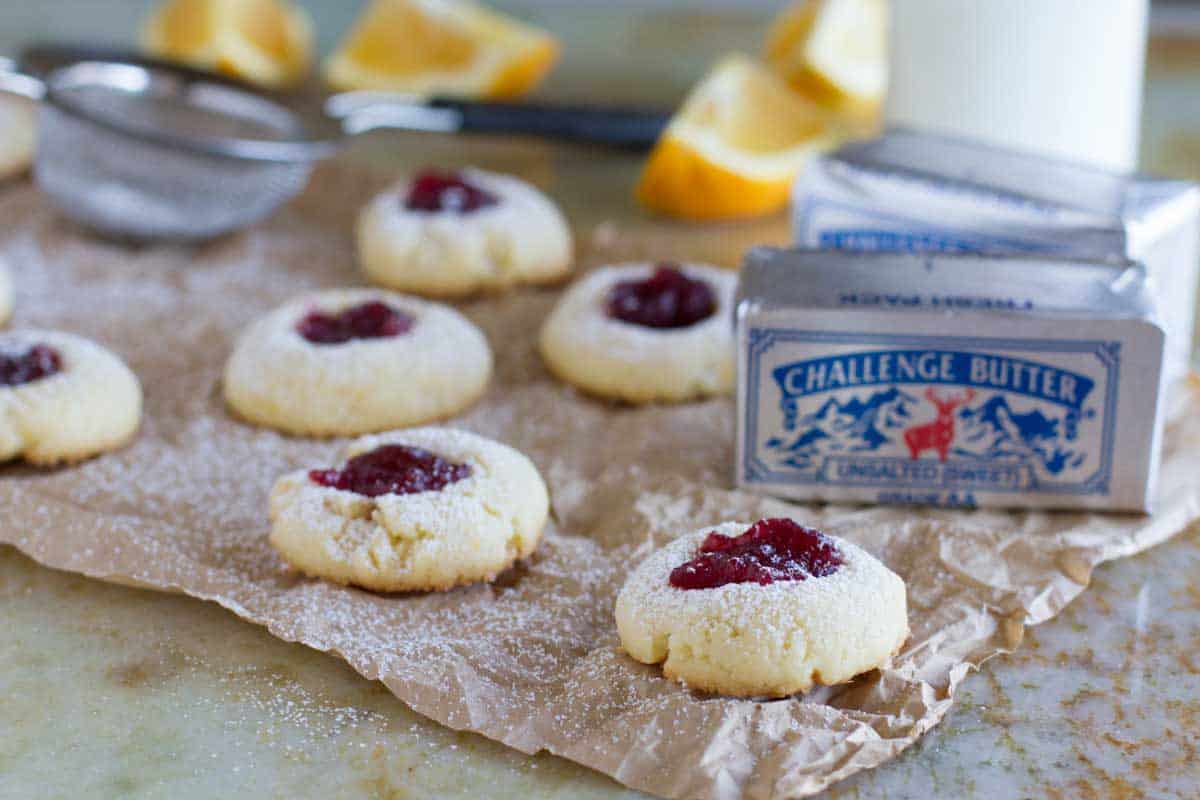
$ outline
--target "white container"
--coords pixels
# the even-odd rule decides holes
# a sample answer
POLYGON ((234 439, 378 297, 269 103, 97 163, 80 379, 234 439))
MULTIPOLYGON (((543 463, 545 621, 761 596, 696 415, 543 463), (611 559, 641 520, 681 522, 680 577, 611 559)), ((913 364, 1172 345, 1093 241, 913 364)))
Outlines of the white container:
POLYGON ((890 45, 890 86, 886 112, 887 122, 976 138, 996 144, 1120 170, 1132 170, 1137 163, 1148 0, 893 0, 890 45))

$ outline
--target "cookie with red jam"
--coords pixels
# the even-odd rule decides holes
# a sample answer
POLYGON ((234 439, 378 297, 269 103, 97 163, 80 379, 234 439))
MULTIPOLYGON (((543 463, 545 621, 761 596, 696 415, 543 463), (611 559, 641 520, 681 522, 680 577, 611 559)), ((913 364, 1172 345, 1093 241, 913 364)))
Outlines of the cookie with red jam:
POLYGON ((727 523, 686 534, 654 553, 630 575, 618 596, 615 615, 622 646, 633 659, 648 664, 662 663, 665 676, 698 690, 733 696, 782 697, 811 689, 816 684, 833 685, 886 664, 908 637, 905 582, 872 555, 853 544, 784 517, 746 523, 727 523))
POLYGON ((733 308, 737 273, 706 265, 661 262, 610 266, 593 271, 569 287, 543 325, 539 341, 542 357, 554 375, 593 395, 633 403, 682 402, 731 393, 734 385, 733 308))
POLYGON ((514 177, 475 169, 456 171, 430 169, 418 173, 374 198, 360 213, 356 233, 359 264, 373 283, 392 289, 433 297, 457 297, 481 292, 504 290, 519 284, 541 284, 560 280, 569 272, 573 257, 573 241, 569 226, 556 205, 536 188, 514 177))
POLYGON ((482 332, 458 312, 446 306, 403 295, 371 289, 345 289, 320 292, 301 297, 260 318, 241 335, 226 366, 223 385, 226 401, 237 415, 254 424, 300 435, 356 435, 421 424, 455 415, 474 404, 488 386, 494 358, 482 332))
POLYGON ((468 432, 442 428, 423 428, 361 438, 350 445, 339 463, 289 473, 276 482, 269 498, 270 542, 290 565, 308 575, 378 591, 443 590, 460 585, 489 580, 536 550, 548 517, 548 491, 537 469, 523 454, 505 445, 468 432))
POLYGON ((16 330, 0 333, 0 462, 21 458, 33 464, 71 463, 122 447, 134 437, 141 421, 142 389, 136 377, 118 356, 100 345, 76 335, 56 331, 16 330))

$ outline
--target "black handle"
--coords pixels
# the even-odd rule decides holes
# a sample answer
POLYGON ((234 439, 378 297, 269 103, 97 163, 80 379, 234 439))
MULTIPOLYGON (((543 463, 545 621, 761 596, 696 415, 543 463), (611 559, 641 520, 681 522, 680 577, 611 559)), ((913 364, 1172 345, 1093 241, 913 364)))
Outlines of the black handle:
POLYGON ((669 115, 656 111, 578 106, 562 106, 466 101, 439 97, 429 102, 431 107, 453 109, 462 115, 461 131, 468 132, 522 134, 641 150, 647 150, 653 146, 669 121, 669 115))

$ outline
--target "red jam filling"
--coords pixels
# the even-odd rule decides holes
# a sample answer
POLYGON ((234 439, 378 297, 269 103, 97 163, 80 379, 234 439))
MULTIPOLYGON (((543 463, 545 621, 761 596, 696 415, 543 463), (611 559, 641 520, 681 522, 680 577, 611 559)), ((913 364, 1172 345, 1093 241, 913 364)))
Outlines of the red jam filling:
POLYGON ((414 319, 380 301, 372 301, 349 308, 337 313, 328 313, 316 310, 310 311, 296 326, 298 333, 310 342, 317 344, 339 344, 355 339, 385 338, 405 334, 413 327, 414 319))
POLYGON ((843 555, 831 538, 817 530, 803 526, 786 517, 760 520, 739 536, 734 538, 711 532, 703 542, 696 557, 674 569, 669 576, 670 585, 682 589, 699 589, 714 588, 731 583, 754 583, 765 585, 780 581, 796 581, 831 575, 844 563, 843 555))
POLYGON ((51 376, 61 371, 62 367, 61 357, 57 350, 46 345, 36 344, 21 353, 10 353, 0 352, 0 386, 10 387, 32 382, 51 376))
POLYGON ((451 462, 425 449, 403 445, 383 445, 371 451, 353 457, 340 469, 313 470, 309 472, 309 479, 320 485, 372 497, 388 494, 412 494, 430 491, 438 491, 450 484, 467 478, 471 473, 470 465, 451 462))
POLYGON ((658 265, 652 276, 646 279, 619 282, 610 290, 607 300, 607 308, 609 316, 630 323, 652 328, 680 328, 692 325, 711 316, 716 310, 716 298, 708 283, 690 278, 674 265, 665 263, 658 265))
POLYGON ((498 197, 466 181, 457 173, 442 173, 430 170, 418 174, 410 184, 405 206, 408 210, 432 212, 447 211, 458 213, 467 213, 495 205, 500 201, 498 197))

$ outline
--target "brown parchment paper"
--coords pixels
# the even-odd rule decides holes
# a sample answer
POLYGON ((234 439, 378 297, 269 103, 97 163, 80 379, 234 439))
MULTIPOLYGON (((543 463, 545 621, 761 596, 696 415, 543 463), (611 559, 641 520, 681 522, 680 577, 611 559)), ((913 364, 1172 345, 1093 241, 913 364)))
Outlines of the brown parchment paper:
POLYGON ((301 290, 355 283, 348 219, 380 180, 332 166, 321 171, 307 194, 263 226, 201 246, 131 246, 97 241, 57 217, 34 188, 24 184, 0 194, 1 253, 13 267, 19 294, 15 326, 59 327, 98 339, 118 351, 140 375, 146 389, 145 427, 132 447, 78 466, 42 471, 17 464, 0 467, 0 538, 48 566, 208 599, 288 640, 337 654, 419 712, 453 728, 473 730, 529 753, 544 749, 605 772, 629 786, 667 797, 738 798, 801 797, 895 756, 943 717, 969 668, 1018 644, 1024 627, 1049 619, 1085 588, 1094 565, 1150 547, 1181 530, 1200 513, 1200 415, 1191 412, 1169 432, 1157 514, 1150 517, 981 511, 968 513, 837 507, 807 509, 730 490, 734 407, 728 399, 670 408, 620 408, 584 398, 550 378, 535 353, 535 331, 557 296, 555 290, 529 290, 460 306, 485 330, 497 353, 497 377, 480 406, 451 423, 511 443, 536 461, 552 490, 552 521, 538 553, 494 583, 444 593, 382 596, 298 576, 286 570, 267 543, 266 496, 275 476, 294 468, 330 464, 343 443, 289 438, 239 423, 226 414, 220 399, 219 373, 236 333, 256 316, 301 290), (782 701, 755 702, 694 695, 620 653, 612 619, 614 596, 632 565, 672 537, 705 525, 786 512, 862 544, 907 579, 913 636, 891 667, 845 685, 782 701))

